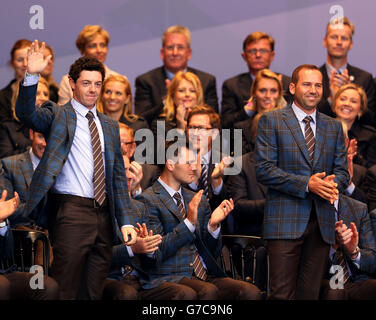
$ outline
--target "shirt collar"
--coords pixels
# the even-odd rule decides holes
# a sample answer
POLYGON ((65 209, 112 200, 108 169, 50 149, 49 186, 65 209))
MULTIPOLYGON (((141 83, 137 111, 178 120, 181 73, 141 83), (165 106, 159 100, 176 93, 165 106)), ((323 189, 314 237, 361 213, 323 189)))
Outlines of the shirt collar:
MULTIPOLYGON (((171 80, 174 78, 175 74, 171 72, 166 68, 164 68, 165 71, 168 79, 171 80)), ((183 69, 185 70, 182 70, 183 73, 187 72, 187 68, 183 69)))
POLYGON ((34 172, 36 168, 39 164, 40 160, 33 152, 31 147, 29 153, 30 155, 30 157, 32 164, 34 172))
POLYGON ((71 102, 72 106, 76 112, 82 116, 82 117, 86 117, 87 114, 89 110, 90 111, 93 113, 95 119, 97 116, 96 105, 91 109, 90 110, 86 107, 73 98, 72 97, 71 102))
POLYGON ((292 108, 299 122, 302 122, 305 117, 307 116, 311 116, 313 120, 313 123, 316 123, 316 118, 317 110, 310 114, 305 113, 302 109, 297 106, 296 105, 294 101, 292 104, 292 108))
POLYGON ((338 73, 342 73, 341 74, 347 69, 347 63, 342 66, 338 69, 336 69, 327 62, 326 63, 326 70, 329 78, 330 76, 332 71, 334 70, 338 73))
POLYGON ((160 184, 164 187, 171 197, 173 197, 176 192, 178 192, 180 194, 181 198, 182 200, 183 198, 182 194, 181 190, 182 192, 181 186, 178 191, 174 190, 173 188, 168 185, 159 177, 158 180, 160 184))

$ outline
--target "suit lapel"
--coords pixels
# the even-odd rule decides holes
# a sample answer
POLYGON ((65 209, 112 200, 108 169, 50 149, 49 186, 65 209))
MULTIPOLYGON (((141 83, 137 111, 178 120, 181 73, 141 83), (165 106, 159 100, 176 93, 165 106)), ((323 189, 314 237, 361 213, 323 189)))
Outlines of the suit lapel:
POLYGON ((315 165, 319 159, 321 154, 322 154, 321 150, 324 146, 324 140, 326 136, 326 126, 324 121, 322 121, 322 118, 319 112, 317 110, 316 115, 316 126, 315 145, 314 156, 313 165, 315 165))
POLYGON ((73 108, 70 102, 69 102, 65 105, 66 107, 67 116, 67 120, 68 134, 70 143, 74 142, 73 141, 74 136, 76 127, 77 119, 76 113, 73 108))
MULTIPOLYGON (((179 221, 182 221, 183 219, 182 215, 181 215, 178 207, 171 196, 169 194, 165 188, 158 182, 160 181, 156 181, 152 188, 155 193, 158 194, 160 199, 164 205, 179 221)), ((185 198, 183 194, 184 199, 184 203, 186 200, 185 198)), ((185 204, 185 208, 187 211, 187 207, 185 204)))
POLYGON ((294 112, 293 111, 291 106, 284 108, 283 111, 283 118, 285 122, 289 128, 291 132, 293 137, 304 156, 307 161, 312 166, 308 151, 305 139, 303 135, 302 130, 296 117, 294 112))
POLYGON ((34 172, 29 152, 23 157, 19 159, 21 160, 19 165, 20 167, 20 169, 25 179, 27 189, 28 189, 31 183, 32 177, 34 172))

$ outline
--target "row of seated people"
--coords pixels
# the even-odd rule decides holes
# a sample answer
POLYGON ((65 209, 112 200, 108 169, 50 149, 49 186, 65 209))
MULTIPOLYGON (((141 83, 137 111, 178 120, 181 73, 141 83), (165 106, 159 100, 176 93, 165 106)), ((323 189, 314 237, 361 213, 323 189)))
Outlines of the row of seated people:
MULTIPOLYGON (((256 181, 253 153, 247 153, 241 157, 241 172, 237 175, 225 176, 226 161, 222 161, 216 166, 212 161, 212 141, 207 139, 209 145, 203 146, 197 143, 197 135, 205 135, 206 131, 198 128, 203 124, 208 128, 215 128, 219 126, 219 116, 208 106, 194 108, 187 121, 195 130, 188 135, 196 154, 200 154, 200 148, 204 147, 204 155, 200 158, 205 159, 202 166, 198 164, 192 171, 195 175, 193 183, 184 182, 187 188, 193 190, 201 190, 209 200, 210 206, 214 212, 219 204, 220 208, 223 199, 234 198, 234 209, 227 224, 222 224, 222 232, 238 234, 262 236, 262 225, 266 188, 256 181)), ((152 252, 160 244, 161 236, 152 236, 145 225, 139 227, 144 237, 150 236, 150 244, 145 238, 136 245, 126 249, 121 240, 121 234, 118 232, 119 244, 114 247, 111 271, 104 287, 103 299, 193 299, 197 297, 190 290, 180 290, 178 285, 167 283, 161 284, 157 278, 155 285, 147 281, 148 273, 144 271, 142 258, 139 262, 140 254, 152 252)), ((365 204, 341 194, 340 199, 340 207, 344 213, 340 216, 348 227, 352 221, 359 232, 359 245, 365 262, 360 269, 351 263, 352 276, 348 281, 345 291, 330 290, 328 282, 324 281, 322 297, 329 299, 357 299, 374 298, 374 283, 365 281, 373 278, 373 273, 376 266, 369 262, 375 240, 367 208, 365 204), (365 290, 354 284, 359 280, 366 283, 365 290)), ((139 223, 146 222, 153 231, 165 235, 168 230, 161 230, 160 222, 148 218, 162 215, 163 205, 153 206, 156 200, 152 198, 153 193, 166 179, 158 180, 160 173, 168 170, 147 164, 140 165, 133 160, 136 147, 133 129, 120 123, 120 138, 129 190, 132 197, 144 203, 149 203, 150 210, 137 201, 133 202, 141 214, 139 223), (152 188, 143 193, 150 185, 152 188)), ((28 186, 46 145, 43 135, 31 130, 32 148, 25 153, 2 160, 2 176, 4 180, 4 187, 12 194, 17 191, 22 201, 26 199, 28 186)), ((352 184, 347 191, 352 198, 366 202, 366 196, 359 187, 352 184)), ((249 287, 248 296, 243 296, 244 299, 260 299, 262 294, 254 287, 249 287)), ((356 144, 351 144, 348 156, 350 173, 356 148, 356 144)), ((17 213, 9 218, 13 224, 18 224, 22 217, 17 213)), ((197 298, 213 299, 215 295, 211 292, 197 298)), ((352 181, 358 186, 356 175, 358 170, 354 170, 352 181)), ((11 296, 16 298, 19 287, 15 286, 11 296)), ((233 297, 236 291, 230 291, 233 297)), ((229 298, 220 294, 220 298, 229 298)), ((160 201, 167 203, 167 198, 160 201)), ((163 261, 161 257, 156 261, 163 261)), ((23 205, 21 200, 20 211, 23 205)), ((47 283, 52 280, 46 279, 47 283)))
MULTIPOLYGON (((197 104, 201 104, 200 98, 218 112, 218 102, 215 77, 205 72, 189 67, 188 63, 192 54, 190 31, 185 26, 170 26, 163 34, 162 39, 161 57, 163 65, 137 77, 135 83, 136 90, 135 99, 135 113, 144 121, 143 125, 151 127, 154 120, 161 116, 166 116, 165 106, 168 101, 168 88, 173 78, 179 71, 190 72, 196 75, 201 82, 202 96, 197 87, 188 85, 191 91, 196 91, 197 104)), ((375 95, 375 85, 370 73, 348 64, 348 54, 352 48, 355 28, 351 21, 345 17, 342 24, 339 20, 327 24, 323 45, 327 51, 327 61, 320 68, 323 75, 324 92, 319 107, 320 111, 331 116, 335 115, 332 106, 337 89, 345 84, 354 83, 363 88, 367 96, 368 104, 368 110, 360 116, 360 122, 374 127, 375 95)), ((257 74, 261 70, 271 68, 271 64, 275 56, 275 41, 270 35, 258 31, 250 34, 244 39, 241 55, 248 68, 248 72, 240 74, 225 81, 222 87, 222 97, 221 120, 223 128, 233 128, 233 124, 251 117, 247 105, 250 95, 251 86, 257 74)), ((12 95, 16 91, 17 82, 25 75, 27 50, 30 46, 31 42, 27 40, 20 40, 15 43, 10 53, 10 64, 14 70, 15 78, 0 93, 0 120, 7 119, 13 119, 12 110, 12 95)), ((81 30, 76 41, 76 45, 82 56, 93 56, 104 64, 107 56, 110 37, 107 31, 97 25, 88 25, 81 30)), ((45 54, 53 56, 42 75, 47 81, 51 100, 62 105, 68 102, 72 97, 72 90, 69 84, 68 75, 64 75, 59 86, 54 81, 52 76, 55 53, 51 47, 47 46, 45 54)), ((289 92, 290 77, 279 73, 286 101, 291 103, 291 96, 289 92)), ((178 118, 183 112, 176 107, 190 109, 189 103, 181 102, 173 109, 174 119, 179 122, 178 118)), ((106 77, 119 74, 105 66, 106 77)), ((129 105, 132 111, 132 96, 130 95, 129 105)))

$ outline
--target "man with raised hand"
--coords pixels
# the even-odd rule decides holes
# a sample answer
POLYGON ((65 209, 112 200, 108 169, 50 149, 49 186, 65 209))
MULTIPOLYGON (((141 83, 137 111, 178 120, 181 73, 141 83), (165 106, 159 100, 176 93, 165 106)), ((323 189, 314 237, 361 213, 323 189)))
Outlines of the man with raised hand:
POLYGON ((51 238, 54 251, 54 259, 51 272, 61 288, 61 299, 101 299, 104 281, 109 269, 112 252, 112 243, 115 233, 115 218, 120 227, 126 244, 133 244, 136 240, 136 232, 133 227, 137 215, 130 202, 120 144, 119 128, 116 122, 96 111, 96 103, 104 78, 104 67, 96 58, 83 57, 75 61, 69 71, 69 80, 73 93, 73 99, 61 108, 52 103, 45 104, 43 108, 35 108, 36 86, 40 73, 45 67, 51 57, 43 58, 44 42, 41 47, 36 39, 28 52, 28 67, 25 77, 20 86, 20 91, 16 106, 16 112, 19 119, 26 125, 45 136, 47 143, 45 151, 32 179, 29 196, 25 208, 25 214, 32 212, 48 193, 52 206, 49 212, 48 222, 51 226, 51 238))

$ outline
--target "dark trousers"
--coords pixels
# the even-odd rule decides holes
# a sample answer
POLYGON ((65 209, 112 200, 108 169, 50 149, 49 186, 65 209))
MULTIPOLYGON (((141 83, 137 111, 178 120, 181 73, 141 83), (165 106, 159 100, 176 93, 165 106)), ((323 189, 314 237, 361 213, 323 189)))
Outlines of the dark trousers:
POLYGON ((294 299, 305 300, 317 300, 319 296, 321 282, 323 278, 329 255, 330 245, 324 242, 321 236, 315 210, 312 210, 309 222, 303 235, 299 239, 291 240, 268 240, 267 247, 269 256, 270 268, 270 299, 275 299, 290 300, 294 299))
POLYGON ((245 281, 237 280, 227 277, 222 278, 209 276, 206 281, 204 281, 194 278, 184 278, 178 282, 179 284, 190 288, 194 290, 196 294, 198 300, 261 300, 262 296, 261 292, 257 287, 250 283, 245 281))
POLYGON ((113 280, 106 280, 103 296, 103 299, 108 300, 134 300, 138 299, 145 300, 196 300, 196 293, 190 288, 175 283, 167 282, 162 283, 160 286, 146 290, 142 289, 140 284, 136 276, 126 276, 121 281, 113 280))
POLYGON ((43 289, 33 289, 30 285, 30 280, 33 276, 33 274, 25 272, 13 272, 0 277, 0 300, 14 299, 29 300, 57 300, 59 296, 58 286, 55 280, 47 276, 43 276, 43 289))
POLYGON ((329 284, 329 280, 324 280, 322 283, 321 299, 326 300, 376 300, 376 279, 370 279, 365 281, 355 282, 355 283, 350 281, 346 282, 343 289, 331 289, 329 284))
POLYGON ((57 209, 56 220, 53 228, 52 239, 54 259, 51 270, 51 274, 55 278, 59 285, 60 291, 60 299, 66 300, 79 299, 89 299, 96 300, 101 299, 104 285, 105 279, 109 272, 109 268, 112 255, 112 242, 113 236, 111 219, 109 211, 106 205, 100 208, 95 208, 93 199, 64 195, 54 195, 54 201, 57 201, 57 209))

